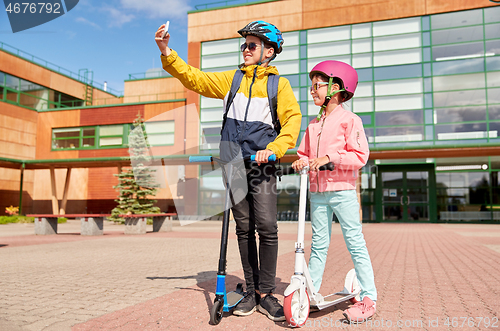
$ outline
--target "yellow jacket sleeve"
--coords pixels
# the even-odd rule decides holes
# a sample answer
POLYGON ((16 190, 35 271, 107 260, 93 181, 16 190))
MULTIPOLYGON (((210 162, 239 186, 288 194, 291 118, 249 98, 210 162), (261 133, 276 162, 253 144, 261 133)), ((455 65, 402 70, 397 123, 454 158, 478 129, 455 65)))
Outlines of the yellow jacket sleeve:
POLYGON ((161 55, 161 58, 163 69, 179 80, 187 89, 194 91, 206 97, 213 98, 223 99, 230 89, 233 77, 236 70, 223 72, 204 72, 194 67, 189 65, 178 56, 179 55, 173 49, 168 57, 161 55))

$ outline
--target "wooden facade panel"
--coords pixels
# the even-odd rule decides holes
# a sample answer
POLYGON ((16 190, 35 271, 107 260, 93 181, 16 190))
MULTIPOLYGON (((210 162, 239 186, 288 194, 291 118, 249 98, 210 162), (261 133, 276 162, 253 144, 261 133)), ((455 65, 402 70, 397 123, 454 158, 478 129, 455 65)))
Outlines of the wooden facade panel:
POLYGON ((421 15, 425 15, 425 1, 421 0, 409 0, 405 1, 395 0, 361 0, 354 2, 350 0, 339 0, 334 2, 326 0, 321 0, 312 2, 303 2, 303 29, 321 28, 327 26, 334 26, 392 19, 421 15), (325 12, 336 13, 333 15, 325 15, 325 12))
POLYGON ((15 159, 35 159, 35 153, 36 147, 32 146, 22 145, 18 143, 14 143, 0 140, 0 157, 10 158, 15 159))
POLYGON ((88 169, 88 191, 89 189, 88 199, 116 199, 118 196, 118 191, 112 187, 119 183, 118 178, 113 174, 118 174, 118 169, 113 167, 111 168, 94 168, 88 169))
POLYGON ((121 103, 122 98, 120 98, 96 88, 94 88, 93 91, 93 105, 97 105, 104 104, 102 105, 121 103))
POLYGON ((45 112, 39 114, 39 118, 37 132, 36 159, 70 159, 78 157, 78 151, 51 151, 52 145, 52 128, 71 127, 76 127, 80 126, 80 110, 67 110, 63 111, 45 112))
POLYGON ((144 105, 129 105, 125 106, 108 107, 96 108, 89 108, 81 109, 80 126, 101 125, 119 124, 128 123, 132 123, 135 119, 139 112, 144 117, 144 105))
POLYGON ((18 57, 5 52, 0 49, 0 70, 7 73, 35 83, 43 86, 50 87, 50 75, 51 71, 34 64, 18 57))
MULTIPOLYGON (((38 118, 38 112, 24 108, 19 106, 4 102, 0 102, 0 117, 5 116, 9 118, 15 119, 19 119, 25 123, 28 122, 32 123, 36 126, 38 118)), ((11 123, 17 125, 22 122, 11 123)), ((33 129, 30 127, 25 129, 33 129)))
POLYGON ((455 0, 451 1, 445 0, 426 0, 426 14, 433 14, 454 11, 466 10, 476 8, 491 7, 499 5, 492 2, 483 0, 455 0))
POLYGON ((125 82, 124 102, 128 103, 131 102, 141 102, 165 100, 184 99, 186 90, 179 80, 170 76, 169 78, 162 78, 146 80, 138 80, 125 82))
POLYGON ((8 127, 4 127, 0 126, 0 142, 6 142, 18 144, 28 146, 34 147, 36 144, 36 131, 32 133, 16 130, 11 129, 8 127))
POLYGON ((78 151, 78 158, 97 158, 116 157, 120 157, 124 156, 129 157, 128 148, 114 148, 112 149, 104 149, 86 150, 82 150, 78 151))
MULTIPOLYGON (((88 191, 88 187, 87 183, 88 179, 88 169, 72 169, 71 171, 68 195, 68 200, 83 200, 87 199, 88 191)), ((34 170, 34 183, 33 200, 50 200, 52 196, 51 186, 50 169, 46 169, 42 170, 34 170)), ((63 197, 67 171, 66 169, 55 169, 56 192, 60 204, 63 197)))

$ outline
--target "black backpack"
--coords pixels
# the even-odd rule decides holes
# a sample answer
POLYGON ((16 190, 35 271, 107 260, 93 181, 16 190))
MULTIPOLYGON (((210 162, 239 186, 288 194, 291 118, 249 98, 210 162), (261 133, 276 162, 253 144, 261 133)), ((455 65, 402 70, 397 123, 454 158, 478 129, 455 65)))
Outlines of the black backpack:
MULTIPOLYGON (((279 135, 281 129, 281 125, 278 118, 277 113, 277 99, 279 80, 279 75, 271 74, 268 77, 267 87, 267 91, 270 108, 274 130, 276 131, 277 135, 279 135)), ((226 108, 224 113, 221 131, 224 127, 227 118, 227 114, 237 92, 240 86, 241 80, 245 73, 241 70, 237 70, 234 75, 231 87, 226 104, 226 108)))

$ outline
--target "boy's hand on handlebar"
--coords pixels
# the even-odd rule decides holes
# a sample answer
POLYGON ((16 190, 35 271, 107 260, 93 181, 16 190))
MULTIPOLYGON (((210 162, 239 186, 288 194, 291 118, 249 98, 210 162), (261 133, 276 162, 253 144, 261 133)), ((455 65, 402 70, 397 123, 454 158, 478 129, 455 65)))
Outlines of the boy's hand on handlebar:
POLYGON ((311 172, 312 171, 318 171, 319 167, 326 164, 330 162, 328 156, 323 156, 323 157, 312 159, 309 160, 309 164, 311 172))
POLYGON ((264 150, 256 151, 255 160, 259 166, 263 163, 268 163, 268 157, 274 154, 271 150, 266 149, 264 150))
POLYGON ((170 34, 168 32, 166 35, 163 39, 161 37, 163 33, 165 25, 166 24, 162 24, 158 29, 155 34, 155 40, 162 54, 166 56, 170 56, 171 50, 168 46, 168 43, 170 38, 170 34))
POLYGON ((307 164, 304 160, 299 159, 299 160, 294 161, 292 164, 292 168, 297 172, 298 172, 304 168, 307 164))

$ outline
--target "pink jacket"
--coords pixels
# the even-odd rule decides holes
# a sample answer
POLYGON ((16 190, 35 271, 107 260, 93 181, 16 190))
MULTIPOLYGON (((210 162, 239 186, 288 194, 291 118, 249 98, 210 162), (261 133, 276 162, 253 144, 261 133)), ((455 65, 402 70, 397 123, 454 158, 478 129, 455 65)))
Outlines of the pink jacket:
POLYGON ((298 155, 300 159, 306 161, 327 155, 336 168, 332 171, 310 172, 310 192, 318 192, 348 190, 356 189, 356 180, 358 176, 358 172, 367 162, 369 155, 369 148, 361 119, 355 114, 344 109, 339 104, 327 118, 323 115, 320 121, 314 119, 310 122, 298 150, 298 155))

